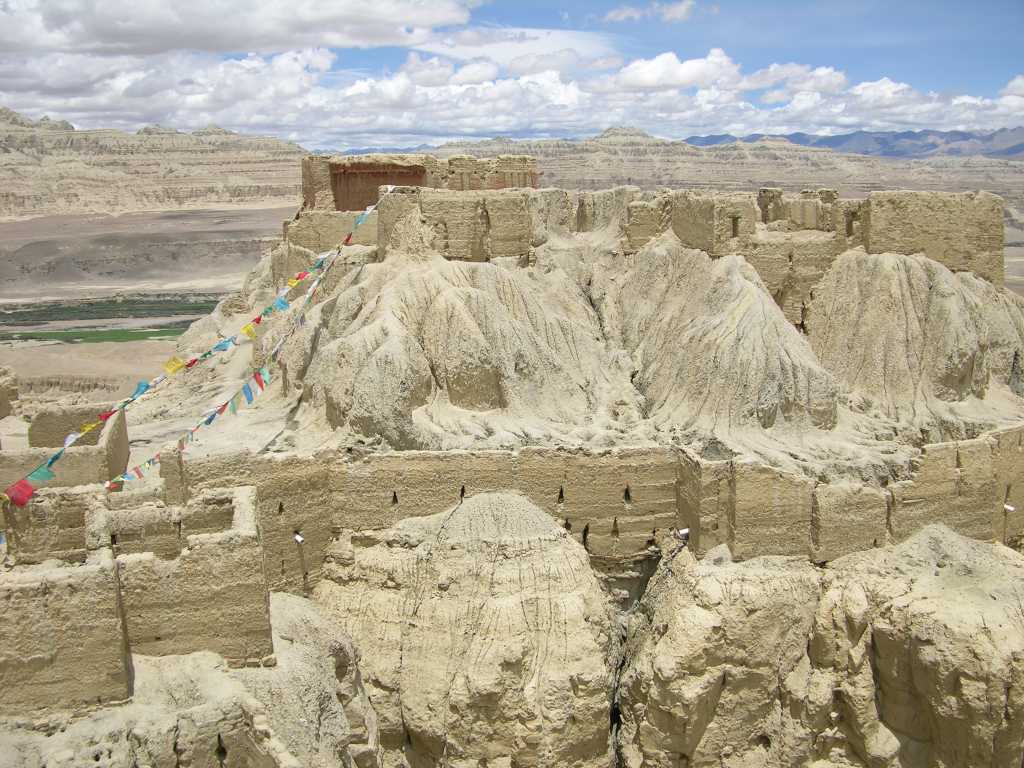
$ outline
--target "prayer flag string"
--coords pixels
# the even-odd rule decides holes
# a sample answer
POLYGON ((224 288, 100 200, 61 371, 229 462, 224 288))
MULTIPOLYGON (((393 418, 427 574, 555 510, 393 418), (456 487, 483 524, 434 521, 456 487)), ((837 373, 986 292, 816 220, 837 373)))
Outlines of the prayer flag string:
MULTIPOLYGON (((171 377, 191 369, 210 358, 217 352, 223 352, 242 344, 244 337, 254 341, 257 337, 256 326, 272 314, 286 312, 293 308, 287 297, 291 291, 307 280, 313 278, 291 328, 278 340, 270 354, 270 363, 274 364, 286 340, 299 328, 303 326, 304 316, 312 301, 313 296, 340 253, 340 245, 333 254, 318 257, 309 270, 300 271, 286 281, 286 287, 279 291, 273 302, 243 326, 238 334, 220 339, 208 350, 185 361, 174 355, 163 364, 163 373, 148 382, 140 381, 132 394, 112 409, 99 414, 95 421, 84 424, 77 431, 66 436, 63 447, 26 475, 8 487, 0 496, 19 508, 25 506, 37 490, 35 484, 55 479, 56 475, 52 468, 68 449, 85 435, 104 426, 107 420, 129 407, 171 377)), ((269 368, 265 366, 253 372, 241 388, 226 401, 205 414, 202 420, 177 440, 176 446, 181 451, 194 440, 195 433, 201 428, 210 425, 227 410, 235 416, 243 398, 248 405, 269 386, 271 379, 269 368)), ((108 489, 118 489, 123 482, 144 478, 149 469, 159 464, 160 452, 105 484, 108 489)), ((349 245, 355 231, 379 205, 379 200, 357 216, 342 245, 349 245)), ((393 186, 386 186, 385 195, 393 191, 393 186)))

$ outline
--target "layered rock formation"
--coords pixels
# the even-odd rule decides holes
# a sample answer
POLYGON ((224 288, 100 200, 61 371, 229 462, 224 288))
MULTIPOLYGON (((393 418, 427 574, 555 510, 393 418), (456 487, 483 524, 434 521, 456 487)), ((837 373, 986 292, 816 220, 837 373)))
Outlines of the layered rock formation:
POLYGON ((732 564, 724 547, 697 562, 686 550, 675 555, 655 578, 631 629, 619 690, 621 756, 625 766, 778 766, 927 768, 938 766, 1016 766, 1024 756, 1024 617, 1019 610, 1024 590, 1024 558, 1005 548, 969 541, 940 526, 932 526, 900 545, 841 557, 822 570, 792 559, 762 558, 732 564))
POLYGON ((467 497, 448 513, 405 520, 392 529, 362 533, 344 532, 329 551, 324 580, 316 590, 315 601, 344 624, 362 653, 363 680, 380 722, 380 738, 387 766, 555 765, 598 768, 612 763, 608 732, 610 697, 618 637, 608 601, 590 567, 585 550, 549 517, 520 495, 496 493, 467 497))
POLYGON ((290 203, 298 196, 300 181, 299 159, 306 154, 298 145, 272 138, 244 136, 213 127, 187 135, 171 129, 149 128, 132 134, 110 129, 78 131, 65 121, 32 121, 5 109, 0 114, 0 218, 63 213, 113 212, 223 206, 236 203, 269 205, 290 203))
POLYGON ((747 189, 761 185, 797 190, 824 185, 838 189, 843 196, 861 196, 874 189, 930 189, 955 191, 983 188, 1009 198, 1019 207, 1024 201, 1020 163, 1012 160, 977 157, 939 157, 912 161, 878 158, 798 145, 775 138, 698 147, 681 140, 657 139, 638 129, 612 128, 595 137, 579 139, 530 140, 496 139, 478 142, 454 142, 431 151, 440 156, 467 154, 481 157, 502 154, 527 154, 536 157, 544 174, 543 184, 569 188, 600 189, 619 184, 634 184, 649 188, 661 185, 711 188, 721 190, 747 189))

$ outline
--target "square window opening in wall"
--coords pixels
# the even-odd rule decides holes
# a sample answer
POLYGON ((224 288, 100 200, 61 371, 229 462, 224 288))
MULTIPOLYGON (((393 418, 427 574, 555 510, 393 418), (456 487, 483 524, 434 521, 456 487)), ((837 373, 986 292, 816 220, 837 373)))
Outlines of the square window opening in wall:
POLYGON ((741 217, 737 215, 730 216, 731 226, 731 237, 735 238, 739 237, 740 229, 740 221, 741 217))

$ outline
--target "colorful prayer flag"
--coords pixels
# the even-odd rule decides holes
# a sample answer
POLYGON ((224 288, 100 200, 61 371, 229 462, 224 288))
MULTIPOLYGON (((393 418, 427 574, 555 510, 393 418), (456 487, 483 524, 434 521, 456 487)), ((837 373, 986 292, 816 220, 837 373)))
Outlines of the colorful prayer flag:
POLYGON ((236 393, 229 402, 229 408, 232 415, 237 415, 239 395, 240 394, 236 393))
POLYGON ((353 233, 350 232, 346 237, 343 243, 343 245, 347 246, 350 245, 353 234, 353 233))
POLYGON ((98 418, 103 422, 106 422, 110 417, 115 416, 116 410, 112 410, 99 414, 98 418))
POLYGON ((290 278, 287 280, 287 284, 289 288, 293 288, 298 285, 300 281, 294 278, 290 278))
POLYGON ((168 375, 173 375, 184 369, 186 364, 179 357, 175 356, 166 361, 163 367, 168 375))
POLYGON ((47 462, 47 467, 51 467, 55 463, 62 457, 64 453, 64 449, 62 448, 50 457, 47 462))
POLYGON ((286 299, 282 297, 277 297, 273 303, 273 307, 279 311, 284 311, 288 310, 290 305, 286 299))
POLYGON ((220 340, 215 346, 214 344, 213 350, 218 351, 224 351, 229 350, 233 342, 233 338, 226 338, 220 340))
POLYGON ((242 392, 246 399, 248 405, 253 402, 254 396, 250 385, 247 383, 242 386, 242 392))
POLYGON ((137 385, 135 390, 130 399, 135 400, 150 389, 150 384, 141 380, 137 385))
POLYGON ((24 507, 35 493, 35 488, 25 479, 21 479, 6 489, 5 493, 14 506, 24 507))
POLYGON ((46 466, 39 466, 29 474, 26 479, 30 481, 30 482, 39 483, 54 479, 57 476, 46 466))
POLYGON ((355 220, 354 224, 354 228, 357 228, 363 224, 368 216, 368 213, 365 212, 358 215, 355 220))
POLYGON ((196 357, 192 357, 185 365, 186 369, 190 369, 193 367, 198 363, 198 358, 196 357))
POLYGON ((81 436, 78 432, 67 435, 64 441, 64 448, 70 447, 76 443, 81 436))
POLYGON ((93 431, 102 426, 102 421, 96 421, 98 422, 86 423, 79 427, 81 435, 89 434, 92 430, 93 431))
POLYGON ((261 374, 258 370, 253 373, 253 378, 259 387, 261 392, 265 387, 265 385, 261 374))
POLYGON ((241 332, 249 338, 255 340, 257 337, 256 331, 254 325, 251 323, 247 323, 241 328, 241 332))
POLYGON ((271 375, 268 367, 263 367, 259 370, 266 384, 269 385, 271 382, 271 375))

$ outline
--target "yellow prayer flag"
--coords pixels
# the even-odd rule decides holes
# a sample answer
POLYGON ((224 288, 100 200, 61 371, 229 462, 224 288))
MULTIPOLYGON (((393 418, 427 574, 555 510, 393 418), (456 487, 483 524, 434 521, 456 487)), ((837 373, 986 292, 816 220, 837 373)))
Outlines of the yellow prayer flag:
POLYGON ((251 323, 247 323, 241 328, 241 332, 249 338, 255 340, 257 336, 255 326, 251 323))
POLYGON ((163 368, 168 375, 173 375, 185 368, 186 364, 179 357, 175 356, 166 361, 163 368))
POLYGON ((79 429, 79 433, 82 435, 86 434, 102 426, 102 422, 97 421, 97 422, 83 424, 79 429))
POLYGON ((289 278, 287 281, 287 285, 290 287, 294 288, 295 286, 299 285, 300 281, 294 278, 289 278))

